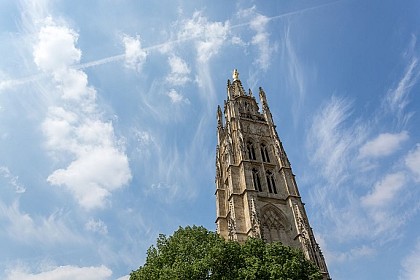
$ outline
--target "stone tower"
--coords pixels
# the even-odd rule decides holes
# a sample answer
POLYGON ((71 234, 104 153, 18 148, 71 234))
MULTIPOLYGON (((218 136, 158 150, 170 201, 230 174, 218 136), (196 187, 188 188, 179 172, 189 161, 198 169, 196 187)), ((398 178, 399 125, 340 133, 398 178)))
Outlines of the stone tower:
POLYGON ((217 112, 217 133, 218 141, 216 153, 216 174, 217 232, 226 239, 235 240, 242 242, 251 236, 261 238, 267 242, 280 241, 285 245, 301 249, 307 258, 318 266, 326 279, 330 279, 324 258, 312 232, 289 161, 277 133, 264 91, 260 87, 259 94, 261 105, 261 111, 251 90, 247 93, 243 89, 237 70, 233 71, 233 81, 227 80, 227 99, 224 103, 224 115, 219 105, 217 112))

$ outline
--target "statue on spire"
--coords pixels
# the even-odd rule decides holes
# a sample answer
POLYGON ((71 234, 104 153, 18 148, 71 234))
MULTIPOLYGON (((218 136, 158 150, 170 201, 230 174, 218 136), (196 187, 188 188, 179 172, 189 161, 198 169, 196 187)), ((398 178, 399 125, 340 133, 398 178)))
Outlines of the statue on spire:
POLYGON ((233 74, 233 81, 239 80, 239 74, 237 70, 238 69, 234 69, 233 74))

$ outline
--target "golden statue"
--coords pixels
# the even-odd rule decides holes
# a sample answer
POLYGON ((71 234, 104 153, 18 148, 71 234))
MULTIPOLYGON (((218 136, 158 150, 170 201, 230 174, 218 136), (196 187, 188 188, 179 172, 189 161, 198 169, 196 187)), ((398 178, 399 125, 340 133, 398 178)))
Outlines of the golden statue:
POLYGON ((239 74, 237 70, 238 69, 234 69, 233 74, 233 81, 238 80, 239 80, 239 74))

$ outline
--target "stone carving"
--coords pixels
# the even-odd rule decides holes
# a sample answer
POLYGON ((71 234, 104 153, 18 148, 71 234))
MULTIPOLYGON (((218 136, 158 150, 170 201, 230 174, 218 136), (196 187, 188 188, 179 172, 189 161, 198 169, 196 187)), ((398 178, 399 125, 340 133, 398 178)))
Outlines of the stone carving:
POLYGON ((329 279, 327 268, 321 251, 315 239, 304 211, 304 205, 298 195, 298 190, 288 158, 277 133, 264 91, 260 87, 259 98, 260 107, 251 91, 245 92, 239 78, 239 74, 236 69, 233 73, 233 82, 228 81, 227 99, 224 103, 223 117, 221 109, 217 111, 218 141, 220 147, 216 151, 216 185, 226 191, 216 191, 218 233, 225 238, 242 242, 249 236, 262 238, 267 241, 280 241, 284 244, 301 249, 307 258, 312 261, 320 268, 324 275, 324 279, 329 279), (270 195, 269 188, 266 178, 270 178, 272 185, 277 187, 277 192, 282 195, 270 195), (255 187, 254 170, 258 170, 260 179, 259 186, 255 187), (261 143, 265 145, 269 153, 261 152, 261 143), (255 149, 248 149, 248 143, 253 143, 255 149), (276 172, 275 176, 270 177, 268 172, 276 172), (295 239, 292 233, 297 234, 295 239))
POLYGON ((255 201, 253 197, 251 199, 251 222, 252 236, 257 238, 261 238, 260 221, 256 210, 255 201))
POLYGON ((228 228, 228 232, 229 240, 236 240, 237 236, 236 235, 236 222, 234 209, 233 202, 231 199, 229 202, 229 211, 228 228))
POLYGON ((239 74, 237 70, 238 69, 234 69, 232 77, 233 77, 233 81, 235 81, 239 79, 239 74))

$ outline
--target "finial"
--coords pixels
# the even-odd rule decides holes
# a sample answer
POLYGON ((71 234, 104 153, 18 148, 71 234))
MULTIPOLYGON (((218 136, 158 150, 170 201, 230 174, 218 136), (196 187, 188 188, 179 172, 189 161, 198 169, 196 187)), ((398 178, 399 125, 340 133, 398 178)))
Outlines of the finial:
POLYGON ((238 69, 234 69, 233 74, 233 81, 239 80, 239 74, 237 70, 238 69))

